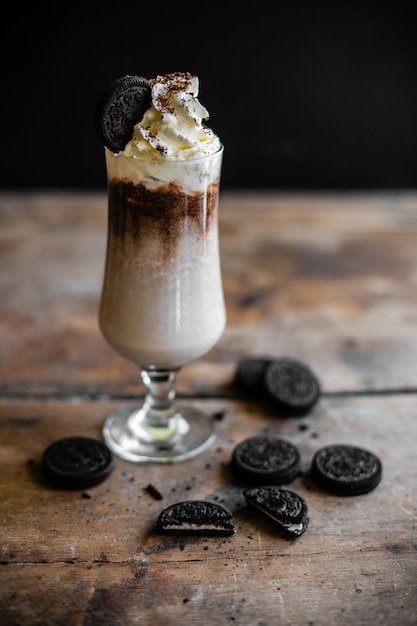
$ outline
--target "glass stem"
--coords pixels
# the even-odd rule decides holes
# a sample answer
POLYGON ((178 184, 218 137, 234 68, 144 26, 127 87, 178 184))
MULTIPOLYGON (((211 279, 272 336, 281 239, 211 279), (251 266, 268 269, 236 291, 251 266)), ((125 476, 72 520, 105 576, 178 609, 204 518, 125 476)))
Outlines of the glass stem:
POLYGON ((147 444, 160 449, 169 449, 178 444, 189 430, 189 424, 175 408, 175 386, 177 370, 146 370, 142 369, 140 374, 147 391, 142 407, 138 410, 133 412, 129 418, 128 423, 130 433, 143 444, 147 444))
POLYGON ((177 370, 141 370, 141 377, 147 391, 142 409, 146 416, 146 420, 149 426, 156 427, 167 427, 170 419, 175 415, 175 387, 177 370))

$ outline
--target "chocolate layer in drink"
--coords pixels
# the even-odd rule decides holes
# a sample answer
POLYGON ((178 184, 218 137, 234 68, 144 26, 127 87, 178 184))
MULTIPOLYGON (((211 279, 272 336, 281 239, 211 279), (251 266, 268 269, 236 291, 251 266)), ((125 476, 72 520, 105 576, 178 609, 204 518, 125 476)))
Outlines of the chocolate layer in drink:
POLYGON ((219 183, 214 183, 209 186, 206 193, 194 192, 186 193, 173 183, 151 189, 142 184, 135 184, 129 181, 112 180, 109 184, 109 231, 113 237, 125 239, 124 245, 138 246, 143 241, 158 241, 159 254, 164 264, 169 264, 176 258, 179 244, 183 239, 188 229, 193 230, 193 238, 203 243, 213 223, 218 202, 219 183))
POLYGON ((138 162, 108 154, 109 176, 109 221, 105 276, 100 309, 100 327, 107 340, 119 353, 143 367, 176 368, 204 354, 217 343, 225 327, 226 318, 220 269, 217 214, 219 185, 218 170, 221 154, 209 156, 205 159, 165 165, 138 162), (146 166, 146 176, 141 175, 146 166), (175 182, 175 174, 180 182, 175 182))

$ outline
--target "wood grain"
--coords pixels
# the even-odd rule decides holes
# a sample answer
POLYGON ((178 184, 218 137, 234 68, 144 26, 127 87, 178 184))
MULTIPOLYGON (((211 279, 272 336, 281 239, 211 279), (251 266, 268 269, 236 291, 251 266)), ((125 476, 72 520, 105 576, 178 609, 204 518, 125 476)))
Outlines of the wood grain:
POLYGON ((108 480, 84 492, 55 489, 44 480, 41 463, 43 451, 53 440, 70 435, 100 436, 105 417, 116 407, 138 403, 143 392, 136 367, 117 356, 102 339, 96 321, 104 257, 106 226, 105 197, 101 194, 0 194, 0 551, 0 624, 5 626, 158 625, 237 624, 241 626, 382 624, 390 626, 417 625, 417 455, 417 194, 333 194, 229 193, 222 196, 220 231, 228 326, 220 342, 207 356, 185 367, 179 378, 179 401, 204 407, 217 430, 217 442, 201 457, 169 466, 133 464, 118 459, 108 480), (288 540, 273 523, 246 505, 242 484, 229 466, 233 447, 245 437, 264 432, 275 432, 297 444, 302 458, 302 475, 289 485, 307 499, 310 521, 305 534, 288 540), (264 353, 296 355, 314 368, 322 384, 322 396, 310 414, 301 418, 279 418, 269 406, 241 397, 232 381, 239 356, 264 353), (327 494, 313 482, 308 471, 314 452, 331 442, 354 443, 376 452, 383 463, 383 479, 374 491, 359 497, 338 497, 327 494), (155 523, 161 509, 175 502, 196 497, 221 503, 232 511, 237 531, 232 537, 176 537, 157 534, 155 523), (162 493, 162 500, 155 500, 145 488, 151 483, 162 493))
POLYGON ((135 465, 117 459, 114 471, 104 483, 86 491, 65 491, 50 487, 44 480, 40 463, 42 452, 49 442, 74 433, 98 436, 105 416, 117 405, 105 403, 2 403, 0 423, 3 470, 0 479, 2 566, 0 570, 0 604, 11 623, 63 623, 72 624, 97 623, 125 623, 158 624, 165 614, 169 625, 184 611, 191 625, 198 614, 206 616, 206 625, 235 622, 243 625, 261 623, 367 623, 384 607, 386 624, 394 624, 396 614, 402 624, 412 624, 416 617, 417 572, 415 450, 417 415, 415 398, 398 394, 389 398, 370 397, 322 399, 309 417, 279 420, 256 405, 234 401, 202 400, 209 415, 225 409, 228 416, 217 423, 218 441, 208 453, 190 461, 167 466, 135 465), (301 538, 287 540, 273 523, 247 507, 242 492, 244 486, 229 468, 232 448, 239 440, 260 432, 276 432, 299 446, 304 474, 290 485, 306 498, 311 522, 301 538), (358 443, 378 453, 384 465, 383 481, 373 492, 356 498, 330 496, 317 487, 308 475, 312 456, 320 446, 334 441, 358 443), (194 498, 213 499, 232 510, 237 530, 231 538, 200 538, 158 535, 154 525, 161 509, 174 502, 194 498), (153 499, 145 489, 150 482, 164 495, 161 501, 153 499))
MULTIPOLYGON (((220 228, 223 276, 229 323, 221 340, 209 354, 183 369, 179 377, 179 393, 197 395, 232 395, 231 383, 237 358, 251 353, 288 354, 304 359, 318 372, 326 392, 416 389, 415 356, 417 352, 417 195, 410 193, 388 195, 340 195, 233 194, 229 192, 222 195, 220 228)), ((143 393, 136 366, 115 354, 99 333, 97 315, 104 261, 106 230, 106 202, 103 194, 0 196, 0 263, 8 270, 1 273, 0 332, 0 382, 4 394, 83 395, 129 396, 143 393)))

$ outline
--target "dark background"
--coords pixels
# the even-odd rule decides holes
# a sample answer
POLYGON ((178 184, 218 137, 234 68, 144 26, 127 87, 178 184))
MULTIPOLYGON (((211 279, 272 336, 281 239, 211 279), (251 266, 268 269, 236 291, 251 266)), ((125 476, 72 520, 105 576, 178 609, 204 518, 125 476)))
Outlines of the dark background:
POLYGON ((2 55, 2 158, 0 184, 2 189, 105 189, 104 151, 95 134, 93 120, 97 99, 112 80, 128 73, 151 77, 173 71, 191 71, 200 77, 200 100, 210 112, 209 124, 225 143, 222 188, 337 189, 411 188, 417 186, 417 49, 413 2, 312 2, 254 3, 246 12, 242 6, 230 5, 226 17, 218 5, 112 4, 95 10, 95 14, 85 18, 78 7, 59 5, 59 13, 41 14, 38 6, 20 10, 9 22, 3 22, 2 55))

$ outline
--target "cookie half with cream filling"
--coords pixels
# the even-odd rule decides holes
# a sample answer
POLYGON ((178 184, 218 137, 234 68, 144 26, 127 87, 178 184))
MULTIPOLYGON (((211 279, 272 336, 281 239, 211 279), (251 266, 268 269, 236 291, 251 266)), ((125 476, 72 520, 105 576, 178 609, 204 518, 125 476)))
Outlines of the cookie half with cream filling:
POLYGON ((287 533, 294 536, 299 536, 304 533, 308 525, 309 520, 307 503, 300 495, 290 489, 272 485, 249 488, 243 492, 248 503, 279 524, 282 529, 287 533))
POLYGON ((232 535, 235 531, 232 514, 219 504, 208 501, 200 500, 188 500, 171 505, 162 510, 157 521, 157 529, 161 532, 175 534, 185 534, 224 535, 232 535))

